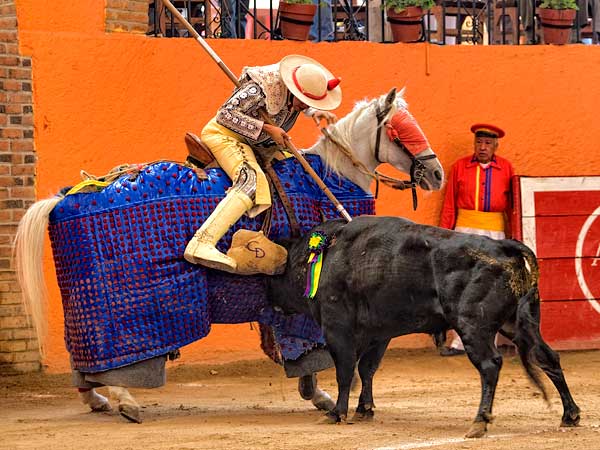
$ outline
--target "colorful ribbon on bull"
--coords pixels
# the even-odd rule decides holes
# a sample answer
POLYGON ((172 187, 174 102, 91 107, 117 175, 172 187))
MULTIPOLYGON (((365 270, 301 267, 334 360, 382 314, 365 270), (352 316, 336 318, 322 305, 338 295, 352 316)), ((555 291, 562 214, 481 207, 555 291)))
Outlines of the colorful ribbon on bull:
POLYGON ((309 266, 308 268, 306 289, 304 293, 304 297, 311 299, 315 296, 317 291, 322 268, 323 252, 327 245, 327 237, 325 234, 318 232, 313 232, 309 238, 308 247, 310 254, 307 262, 309 266))

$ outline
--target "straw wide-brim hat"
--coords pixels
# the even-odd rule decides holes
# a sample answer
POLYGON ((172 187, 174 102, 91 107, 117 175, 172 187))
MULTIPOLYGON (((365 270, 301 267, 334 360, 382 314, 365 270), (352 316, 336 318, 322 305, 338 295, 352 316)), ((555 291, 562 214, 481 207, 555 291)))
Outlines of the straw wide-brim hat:
POLYGON ((341 104, 342 96, 341 88, 339 86, 340 79, 336 77, 320 63, 308 57, 300 55, 290 55, 283 58, 280 63, 280 74, 286 86, 290 92, 308 106, 321 110, 332 110, 336 108, 341 104))

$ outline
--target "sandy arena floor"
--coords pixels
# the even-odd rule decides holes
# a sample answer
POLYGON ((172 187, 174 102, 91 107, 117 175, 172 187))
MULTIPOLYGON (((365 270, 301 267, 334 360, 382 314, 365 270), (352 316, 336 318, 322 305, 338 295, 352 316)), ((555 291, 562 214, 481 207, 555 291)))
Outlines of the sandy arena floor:
MULTIPOLYGON (((600 351, 561 353, 562 364, 573 395, 582 411, 581 426, 573 429, 558 429, 562 410, 556 390, 547 382, 551 400, 551 409, 545 405, 540 395, 528 382, 517 358, 506 356, 497 392, 494 412, 496 417, 485 439, 468 440, 463 437, 476 413, 480 395, 479 376, 465 356, 446 358, 438 357, 434 350, 411 350, 391 349, 387 354, 375 378, 376 417, 372 423, 333 425, 317 424, 323 414, 299 398, 296 389, 296 380, 285 378, 281 369, 267 360, 234 363, 220 366, 211 365, 181 366, 169 370, 167 386, 153 390, 131 390, 143 407, 143 424, 128 423, 116 413, 91 413, 80 403, 67 375, 35 375, 4 377, 0 383, 0 449, 78 449, 82 450, 129 449, 319 449, 454 449, 502 450, 515 449, 600 450, 600 351)), ((320 385, 331 393, 335 392, 334 372, 330 370, 320 375, 320 385)), ((358 391, 351 396, 351 406, 356 407, 358 391)))

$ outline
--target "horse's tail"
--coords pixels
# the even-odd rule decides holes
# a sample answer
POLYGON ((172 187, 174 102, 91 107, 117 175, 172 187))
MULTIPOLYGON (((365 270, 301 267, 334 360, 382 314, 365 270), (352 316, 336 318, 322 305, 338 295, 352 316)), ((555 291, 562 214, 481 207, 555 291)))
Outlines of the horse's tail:
POLYGON ((530 248, 523 244, 517 241, 511 241, 514 249, 517 249, 521 257, 525 259, 529 268, 527 273, 524 278, 526 292, 518 301, 516 317, 516 332, 514 341, 517 346, 522 364, 529 378, 540 390, 544 399, 548 404, 548 398, 546 390, 540 378, 540 372, 535 366, 534 349, 544 347, 544 343, 540 331, 540 300, 538 287, 539 275, 539 268, 536 256, 530 248))
POLYGON ((42 343, 47 331, 46 313, 47 297, 47 292, 44 280, 42 262, 44 247, 44 240, 50 212, 63 197, 58 196, 36 202, 28 209, 18 225, 14 247, 14 253, 18 279, 22 292, 22 299, 26 310, 31 319, 37 336, 40 353, 44 352, 42 343))

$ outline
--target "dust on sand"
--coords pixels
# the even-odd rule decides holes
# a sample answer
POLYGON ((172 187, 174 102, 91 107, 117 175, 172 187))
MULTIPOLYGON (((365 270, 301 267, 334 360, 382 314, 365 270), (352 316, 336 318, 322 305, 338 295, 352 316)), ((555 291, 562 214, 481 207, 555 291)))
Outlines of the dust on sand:
MULTIPOLYGON (((319 449, 472 449, 485 450, 524 449, 589 450, 600 449, 600 351, 562 352, 561 361, 572 393, 581 410, 581 426, 573 429, 559 429, 562 408, 558 394, 546 378, 546 384, 551 397, 549 409, 540 394, 527 380, 518 358, 505 357, 494 405, 495 419, 486 438, 471 441, 463 438, 476 413, 480 398, 479 375, 465 356, 442 358, 432 349, 414 350, 390 349, 386 355, 374 380, 374 397, 377 408, 373 422, 337 425, 318 424, 323 414, 300 398, 296 389, 296 379, 286 379, 281 368, 266 360, 240 362, 217 366, 213 365, 178 366, 169 370, 167 385, 159 390, 130 390, 143 407, 143 424, 129 423, 116 412, 92 413, 80 402, 68 375, 33 374, 3 377, 0 383, 0 449, 79 449, 83 450, 130 449, 319 449)), ((319 385, 336 397, 335 371, 329 370, 319 375, 319 385)), ((351 394, 351 407, 355 409, 359 392, 351 394)), ((107 395, 104 387, 99 392, 107 395)))

